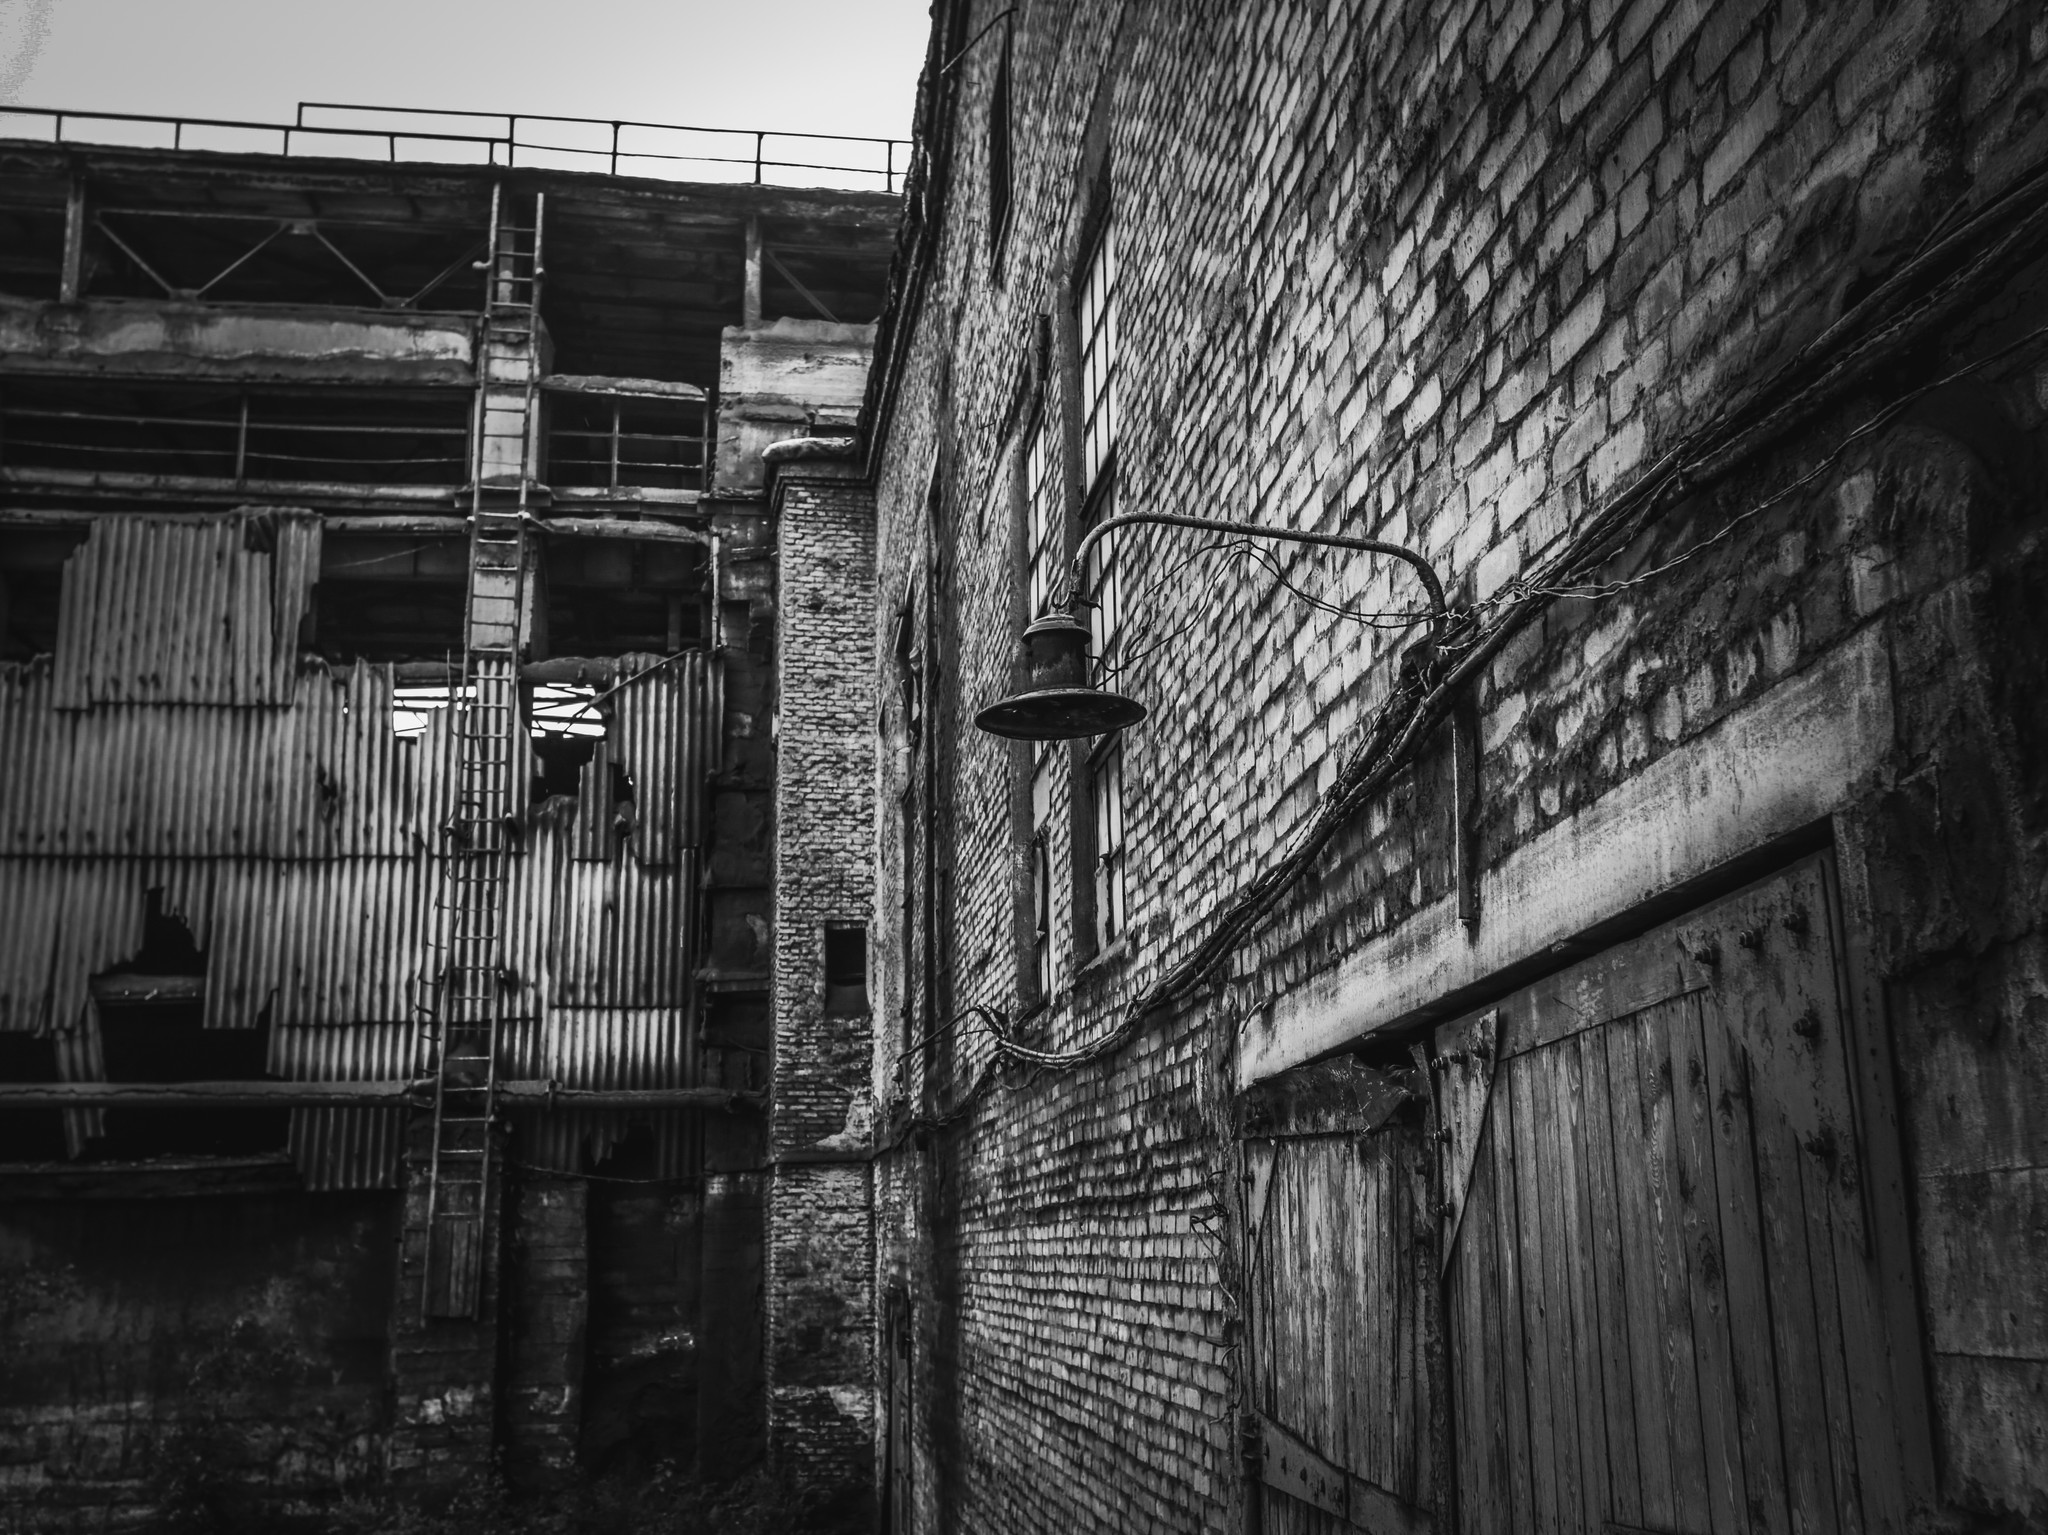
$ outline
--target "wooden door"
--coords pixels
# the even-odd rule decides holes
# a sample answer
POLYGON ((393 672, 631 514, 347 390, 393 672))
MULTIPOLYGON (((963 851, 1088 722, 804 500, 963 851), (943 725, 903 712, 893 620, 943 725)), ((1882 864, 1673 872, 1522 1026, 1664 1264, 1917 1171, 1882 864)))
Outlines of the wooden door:
POLYGON ((1887 1531, 1903 1527, 1901 1460, 1879 1286, 1871 1255, 1825 854, 1437 1030, 1433 1080, 1443 1121, 1443 1241, 1460 1528, 1487 1535, 1548 1531, 1699 1535, 1887 1531))
POLYGON ((910 1535, 916 1525, 913 1508, 914 1488, 911 1441, 911 1378, 912 1348, 911 1315, 907 1297, 892 1296, 886 1312, 884 1388, 884 1529, 891 1535, 910 1535))
POLYGON ((1430 1393, 1425 1344, 1435 1251, 1428 1201, 1430 1161, 1422 1140, 1420 1117, 1398 1085, 1362 1071, 1337 1087, 1352 1098, 1348 1111, 1328 1113, 1330 1071, 1309 1068, 1324 1103, 1275 1135, 1253 1135, 1245 1141, 1248 1317, 1252 1394, 1248 1450, 1263 1459, 1262 1514, 1264 1535, 1329 1535, 1362 1528, 1400 1535, 1426 1530, 1430 1487, 1430 1393))

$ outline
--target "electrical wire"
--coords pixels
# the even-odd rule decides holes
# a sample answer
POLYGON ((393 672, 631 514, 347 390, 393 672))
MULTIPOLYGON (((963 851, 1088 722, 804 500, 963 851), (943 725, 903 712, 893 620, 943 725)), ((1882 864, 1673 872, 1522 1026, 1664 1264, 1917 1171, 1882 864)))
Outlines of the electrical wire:
MULTIPOLYGON (((1642 585, 1728 538, 1735 529, 1820 477, 1857 442, 1881 429, 1919 399, 2047 336, 2044 326, 1897 398, 1842 439, 1820 464, 1672 560, 1623 582, 1587 584, 1585 580, 1664 511, 1729 473, 1835 400, 1972 291, 1999 279, 2048 232, 2048 205, 2038 206, 1964 265, 1945 274, 1927 270, 2018 195, 2016 186, 1926 253, 1917 255, 1756 389, 1664 454, 1598 512, 1540 571, 1491 604, 1492 622, 1472 613, 1433 661, 1400 682, 1368 726, 1366 734, 1283 857, 1256 876, 1219 911, 1206 938, 1141 996, 1127 1003, 1118 1023, 1098 1039, 1069 1051, 1041 1051, 1022 1045, 990 1021, 998 1054, 952 1109, 927 1121, 933 1127, 962 1117, 989 1091, 1000 1059, 1067 1072, 1116 1053, 1154 1016, 1205 987, 1341 829, 1414 758, 1423 735, 1448 716, 1454 699, 1537 610, 1560 597, 1599 597, 1642 585), (1917 284, 1931 278, 1921 296, 1885 313, 1917 284), (1843 341, 1860 323, 1871 327, 1859 339, 1843 341)), ((2043 165, 2021 180, 2024 187, 2038 190, 2048 173, 2043 165)))

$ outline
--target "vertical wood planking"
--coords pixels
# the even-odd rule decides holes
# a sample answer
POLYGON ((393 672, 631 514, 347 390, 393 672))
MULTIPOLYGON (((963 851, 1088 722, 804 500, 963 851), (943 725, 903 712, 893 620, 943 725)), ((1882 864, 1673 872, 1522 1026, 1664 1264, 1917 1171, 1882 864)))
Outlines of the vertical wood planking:
POLYGON ((1632 1359, 1637 1337, 1627 1293, 1628 1277, 1623 1258, 1614 1142, 1613 1101, 1604 1030, 1582 1034, 1575 1043, 1582 1096, 1583 1172, 1601 1365, 1601 1386, 1610 1516, 1621 1524, 1645 1525, 1637 1439, 1643 1426, 1635 1414, 1632 1359))
POLYGON ((1772 1299, 1761 1236, 1746 1056, 1709 1000, 1703 999, 1708 1128, 1718 1195, 1724 1286, 1736 1387, 1733 1399, 1742 1459, 1747 1527, 1764 1535, 1783 1535, 1789 1529, 1778 1406, 1779 1388, 1773 1354, 1772 1299))
POLYGON ((1528 1370, 1535 1519, 1531 1528, 1543 1531, 1570 1531, 1577 1523, 1570 1461, 1575 1454, 1576 1430, 1566 1381, 1570 1378, 1569 1340, 1558 1335, 1567 1313, 1560 1304, 1561 1260, 1556 1248, 1554 1220, 1545 1218, 1555 1204, 1555 1171, 1546 1152, 1549 1116, 1535 1089, 1536 1062, 1526 1056, 1504 1063, 1505 1086, 1514 1104, 1517 1187, 1516 1220, 1520 1245, 1523 1324, 1528 1370))
POLYGON ((1499 1286, 1491 1151, 1492 1127, 1487 1126, 1477 1152, 1463 1225, 1447 1276, 1446 1326, 1451 1348, 1452 1404, 1460 1529, 1471 1535, 1489 1535, 1509 1529, 1506 1460, 1506 1413, 1502 1393, 1502 1351, 1497 1312, 1499 1286))
POLYGON ((1595 1529, 1608 1519, 1613 1506, 1606 1429, 1604 1355, 1609 1344, 1599 1314, 1597 1288, 1600 1272, 1595 1253, 1587 1188, 1585 1122, 1589 1109, 1576 1036, 1546 1049, 1556 1101, 1553 1117, 1557 1128, 1563 1227, 1571 1317, 1573 1387, 1579 1434, 1579 1509, 1583 1528, 1595 1529))
POLYGON ((1678 1196, 1687 1258, 1709 1513, 1716 1535, 1746 1530, 1743 1465, 1735 1412, 1736 1385, 1731 1346, 1709 1099, 1703 1043, 1703 1008, 1697 998, 1689 998, 1669 1016, 1678 1196))
POLYGON ((1669 1038, 1671 1018, 1690 1016, 1690 1003, 1682 999, 1647 1009, 1633 1035, 1637 1053, 1634 1087, 1642 1126, 1641 1164, 1644 1226, 1641 1268, 1649 1279, 1655 1299, 1662 1388, 1668 1409, 1672 1519, 1690 1522, 1707 1504, 1708 1495, 1688 1272, 1677 1185, 1672 1066, 1669 1038))
POLYGON ((1508 1463, 1505 1484, 1510 1511, 1509 1530, 1523 1531, 1537 1528, 1534 1460, 1536 1452, 1532 1437, 1529 1345, 1523 1321, 1521 1240, 1517 1216, 1516 1111, 1508 1088, 1509 1066, 1503 1061, 1495 1081, 1489 1128, 1492 1141, 1493 1209, 1498 1303, 1500 1308, 1502 1397, 1506 1410, 1508 1463))
POLYGON ((1801 1185, 1800 1150, 1790 1128, 1764 1097, 1752 1098, 1753 1131, 1763 1240, 1771 1292, 1771 1315, 1791 1525, 1801 1535, 1829 1535, 1843 1527, 1837 1522, 1833 1454, 1823 1360, 1830 1351, 1839 1354, 1839 1326, 1831 1306, 1825 1313, 1817 1306, 1813 1259, 1801 1185))

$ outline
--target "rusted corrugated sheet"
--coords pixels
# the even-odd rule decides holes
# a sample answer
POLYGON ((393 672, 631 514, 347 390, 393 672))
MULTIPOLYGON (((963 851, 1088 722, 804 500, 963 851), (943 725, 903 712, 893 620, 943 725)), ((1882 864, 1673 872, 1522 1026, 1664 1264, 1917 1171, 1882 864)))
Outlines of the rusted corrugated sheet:
POLYGON ((401 739, 392 732, 392 669, 361 664, 335 676, 321 666, 303 675, 290 708, 247 709, 188 704, 59 710, 51 667, 45 662, 0 667, 0 854, 142 855, 200 857, 255 855, 281 860, 401 854, 435 838, 451 804, 450 719, 439 710, 418 738, 401 739))
POLYGON ((604 864, 568 860, 555 910, 550 954, 554 1001, 560 1005, 679 1006, 684 1000, 694 892, 684 874, 694 859, 660 869, 643 869, 633 860, 621 857, 604 864))
POLYGON ((62 1035, 82 1029, 89 1019, 89 978, 134 955, 142 941, 146 896, 140 870, 118 861, 41 859, 0 859, 0 946, 0 1030, 62 1035))
MULTIPOLYGON (((622 819, 614 790, 614 753, 610 738, 597 741, 591 758, 580 774, 574 817, 569 826, 573 859, 588 862, 608 862, 620 844, 619 831, 622 819)), ((624 813, 624 824, 630 824, 631 812, 624 813)))
POLYGON ((207 952, 207 1024, 214 1027, 247 1027, 265 1016, 277 1028, 407 1019, 425 1001, 443 929, 437 898, 442 884, 440 859, 423 852, 404 857, 339 859, 325 863, 223 862, 215 866, 207 952))
POLYGON ((666 865, 678 862, 684 850, 702 846, 705 785, 718 732, 709 656, 694 653, 664 662, 660 656, 631 655, 620 659, 621 674, 647 673, 620 690, 613 702, 613 757, 625 767, 634 787, 634 829, 630 842, 643 865, 666 865))
MULTIPOLYGON (((0 1029, 51 1032, 67 1079, 94 1080, 104 1072, 88 981, 139 951, 148 890, 156 889, 206 955, 205 1025, 271 1028, 271 1070, 290 1080, 409 1078, 429 1066, 429 1024, 446 955, 447 831, 457 786, 458 710, 435 711, 413 740, 394 735, 390 668, 299 669, 294 644, 319 555, 316 518, 236 515, 213 518, 116 517, 96 524, 66 570, 57 658, 0 668, 0 911, 0 1029)), ((654 666, 615 696, 610 737, 586 772, 576 814, 528 814, 532 766, 520 741, 507 742, 507 806, 525 830, 505 855, 503 1073, 587 1088, 689 1086, 691 997, 705 781, 718 749, 719 670, 700 656, 624 658, 623 675, 654 666), (618 835, 611 762, 623 763, 634 785, 631 835, 618 835)), ((397 1178, 404 1111, 314 1108, 293 1113, 292 1148, 313 1187, 386 1187, 397 1178)), ((623 1136, 630 1119, 617 1113, 526 1114, 530 1142, 564 1167, 623 1136)), ((665 1165, 681 1167, 694 1140, 675 1113, 656 1116, 665 1165)), ((96 1111, 72 1114, 75 1139, 95 1128, 96 1111)))
POLYGON ((310 588, 319 570, 321 526, 318 515, 302 512, 266 512, 213 517, 113 515, 97 520, 63 569, 55 681, 56 707, 75 710, 108 703, 284 704, 291 701, 295 679, 298 633, 310 588))
MULTIPOLYGON (((354 1189, 398 1186, 407 1110, 303 1107, 292 1112, 289 1146, 308 1188, 354 1189)), ((428 1069, 424 1032, 416 1021, 279 1029, 272 1034, 271 1072, 290 1080, 415 1080, 428 1069)))

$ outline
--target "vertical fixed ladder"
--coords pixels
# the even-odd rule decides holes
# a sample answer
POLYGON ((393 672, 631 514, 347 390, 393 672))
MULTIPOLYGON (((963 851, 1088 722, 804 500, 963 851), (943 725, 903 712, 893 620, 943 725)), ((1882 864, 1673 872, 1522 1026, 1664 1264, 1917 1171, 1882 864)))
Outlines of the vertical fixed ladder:
POLYGON ((505 1031, 506 958, 503 933, 520 720, 517 680, 532 500, 539 373, 537 345, 542 198, 526 203, 501 189, 494 193, 486 310, 482 334, 471 497, 469 575, 463 666, 453 707, 454 800, 447 825, 440 906, 446 940, 434 989, 434 1112, 428 1186, 423 1312, 428 1317, 473 1317, 479 1312, 492 1193, 491 1131, 505 1031))

